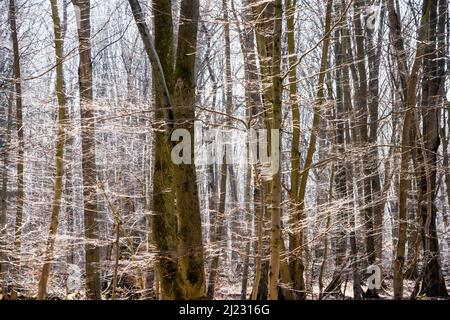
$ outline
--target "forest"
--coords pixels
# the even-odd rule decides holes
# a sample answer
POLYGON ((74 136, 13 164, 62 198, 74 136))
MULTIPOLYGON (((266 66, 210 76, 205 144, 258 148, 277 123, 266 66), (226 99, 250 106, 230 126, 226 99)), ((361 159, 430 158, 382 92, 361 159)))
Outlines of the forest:
POLYGON ((0 0, 0 300, 444 300, 449 299, 450 277, 450 10, 448 0, 0 0))

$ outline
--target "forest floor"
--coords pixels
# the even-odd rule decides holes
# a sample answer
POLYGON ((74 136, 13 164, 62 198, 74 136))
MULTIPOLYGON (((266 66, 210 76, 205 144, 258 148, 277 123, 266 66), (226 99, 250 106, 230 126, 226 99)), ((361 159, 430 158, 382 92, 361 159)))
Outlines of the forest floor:
MULTIPOLYGON (((223 284, 219 285, 218 291, 216 293, 216 300, 239 300, 241 296, 241 288, 240 283, 232 282, 222 277, 223 284)), ((352 281, 343 282, 341 289, 342 295, 338 296, 330 295, 325 300, 353 300, 353 285, 352 281)), ((392 280, 388 280, 383 283, 384 290, 379 291, 380 299, 385 300, 391 300, 393 296, 392 280)), ((415 280, 404 280, 404 296, 407 300, 411 295, 414 289, 415 284, 415 280)), ((319 300, 319 286, 314 284, 312 295, 308 293, 307 300, 319 300)), ((450 292, 450 276, 445 278, 447 286, 447 291, 450 292)), ((252 287, 249 287, 247 293, 251 294, 252 287)), ((367 291, 367 286, 362 286, 363 291, 367 291)), ((416 299, 432 299, 430 298, 419 298, 416 299)))
MULTIPOLYGON (((232 277, 225 277, 223 275, 217 285, 215 300, 241 300, 241 284, 240 279, 235 279, 232 277)), ((353 300, 353 285, 351 281, 343 282, 341 289, 341 295, 328 295, 324 300, 353 300)), ((84 300, 85 298, 83 294, 78 292, 72 293, 66 296, 64 290, 57 290, 49 293, 47 299, 52 300, 84 300)), ((122 288, 119 286, 117 289, 117 300, 137 300, 141 299, 140 295, 133 291, 122 288)), ((383 284, 384 289, 379 291, 380 299, 383 300, 391 300, 393 296, 392 284, 392 280, 386 280, 383 284)), ((411 280, 404 280, 404 295, 405 299, 409 298, 414 289, 415 281, 411 280)), ((314 284, 312 295, 310 292, 307 297, 308 300, 319 300, 319 287, 314 284)), ((19 295, 19 300, 35 300, 36 296, 32 294, 27 294, 23 295, 19 295)), ((450 276, 445 277, 448 292, 450 292, 450 276)), ((253 289, 249 285, 247 292, 247 300, 253 289)), ((3 297, 1 287, 0 290, 0 300, 4 300, 3 297)), ((418 297, 421 300, 430 300, 431 298, 418 297)), ((362 285, 363 292, 367 290, 367 286, 362 285)), ((110 299, 110 295, 103 297, 106 299, 110 299)))

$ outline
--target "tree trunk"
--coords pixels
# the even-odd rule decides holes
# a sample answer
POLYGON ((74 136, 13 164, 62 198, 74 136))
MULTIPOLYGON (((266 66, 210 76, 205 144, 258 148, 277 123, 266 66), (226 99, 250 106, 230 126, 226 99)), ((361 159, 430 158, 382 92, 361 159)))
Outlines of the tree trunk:
MULTIPOLYGON (((299 206, 298 197, 300 161, 300 152, 299 148, 300 138, 300 116, 297 93, 297 69, 295 65, 295 37, 294 22, 296 10, 296 0, 286 0, 286 8, 288 35, 289 71, 289 87, 290 101, 292 116, 292 136, 291 159, 291 188, 290 192, 291 206, 290 226, 295 230, 300 227, 298 218, 298 208, 299 206)), ((306 298, 304 277, 303 273, 304 269, 303 257, 294 253, 290 259, 290 268, 293 280, 293 289, 297 292, 297 296, 300 300, 306 298)), ((289 234, 289 249, 291 253, 297 251, 296 244, 299 243, 298 239, 299 235, 295 232, 289 234)))
MULTIPOLYGON (((319 292, 319 300, 322 300, 324 295, 323 286, 323 280, 326 268, 328 257, 328 244, 329 240, 327 234, 324 235, 323 245, 324 249, 323 250, 323 254, 322 261, 320 266, 318 278, 319 292)), ((334 166, 331 171, 329 183, 328 198, 328 202, 331 203, 333 194, 333 186, 335 178, 334 175, 334 166)), ((326 223, 325 230, 329 230, 331 226, 331 214, 330 210, 327 210, 326 223)))
MULTIPOLYGON (((436 48, 437 40, 438 8, 437 1, 429 0, 428 6, 424 1, 423 11, 429 10, 429 18, 427 22, 428 36, 424 49, 422 82, 421 109, 423 124, 422 128, 423 144, 421 159, 424 163, 419 167, 422 169, 418 178, 420 186, 419 205, 422 225, 421 232, 424 243, 424 266, 412 296, 421 295, 432 297, 449 296, 446 287, 441 268, 440 253, 436 224, 437 209, 435 204, 436 198, 437 158, 437 152, 440 144, 439 131, 439 109, 434 107, 442 103, 443 92, 440 91, 441 82, 445 82, 445 66, 439 67, 440 59, 445 60, 445 54, 441 49, 438 53, 436 48)), ((447 5, 446 1, 439 1, 439 27, 440 37, 445 36, 445 24, 447 5)), ((440 45, 444 44, 441 39, 440 45)))
POLYGON ((3 293, 4 299, 7 299, 7 288, 8 260, 7 248, 8 246, 8 216, 7 212, 8 208, 8 180, 9 156, 11 144, 12 119, 13 115, 13 96, 11 93, 7 98, 7 125, 5 134, 5 138, 3 160, 2 185, 1 200, 2 202, 1 207, 0 226, 1 232, 0 237, 0 276, 1 288, 3 293))
POLYGON ((401 35, 401 29, 399 16, 395 9, 393 0, 389 0, 387 4, 389 15, 389 21, 390 35, 399 72, 401 87, 404 93, 405 113, 403 124, 401 143, 401 163, 399 193, 399 218, 398 237, 394 267, 394 299, 403 299, 403 269, 405 257, 405 247, 407 235, 407 209, 408 187, 409 181, 408 177, 409 163, 409 157, 411 142, 411 128, 413 128, 414 110, 416 103, 416 90, 418 74, 421 64, 424 51, 424 46, 423 42, 427 33, 427 28, 429 17, 430 5, 433 1, 424 0, 424 8, 421 19, 414 63, 409 74, 407 70, 403 39, 401 35))
POLYGON ((13 76, 15 88, 16 118, 16 122, 18 141, 17 175, 17 200, 16 215, 14 233, 14 244, 12 256, 12 282, 13 280, 12 286, 11 299, 16 300, 18 293, 19 276, 21 260, 20 254, 21 246, 23 207, 25 199, 24 182, 24 133, 22 107, 22 87, 21 76, 20 53, 18 39, 18 32, 16 20, 16 9, 15 0, 9 0, 9 19, 11 31, 14 58, 13 67, 13 76))
MULTIPOLYGON (((267 269, 266 267, 267 263, 262 259, 265 255, 263 235, 264 228, 265 212, 266 211, 264 189, 260 183, 261 191, 258 198, 257 196, 254 202, 258 204, 258 210, 255 210, 258 216, 256 226, 256 235, 255 262, 255 276, 253 284, 252 296, 252 300, 257 300, 262 298, 266 300, 267 294, 267 269)), ((256 180, 258 184, 261 181, 256 180)))
MULTIPOLYGON (((348 207, 349 217, 348 216, 350 231, 350 245, 352 265, 353 281, 353 296, 355 300, 361 299, 362 295, 362 290, 360 282, 358 251, 358 246, 356 234, 355 218, 357 217, 356 211, 354 210, 355 192, 353 183, 353 174, 354 168, 351 160, 345 160, 348 207)), ((350 83, 349 65, 353 60, 352 56, 349 52, 350 46, 349 30, 345 25, 342 31, 341 39, 343 46, 342 50, 344 56, 342 74, 343 87, 342 87, 344 103, 343 112, 340 116, 342 128, 346 145, 351 148, 353 142, 351 134, 347 124, 353 119, 344 119, 345 113, 349 113, 353 110, 350 83)), ((335 123, 339 131, 340 130, 339 123, 335 123)))
MULTIPOLYGON (((166 143, 170 139, 168 132, 159 130, 155 134, 155 159, 153 171, 152 208, 154 213, 151 218, 152 240, 158 251, 156 266, 158 278, 154 280, 160 283, 160 299, 179 299, 183 297, 181 280, 178 269, 177 236, 177 226, 175 206, 173 167, 170 158, 170 144, 166 143)), ((151 37, 142 12, 139 2, 130 0, 129 3, 131 8, 147 53, 148 58, 152 65, 156 91, 155 110, 155 120, 170 126, 172 120, 170 95, 173 90, 173 37, 172 12, 171 1, 153 0, 155 37, 155 44, 151 41, 151 37)))
MULTIPOLYGON (((299 208, 297 214, 297 219, 301 224, 304 220, 305 199, 307 183, 309 176, 309 171, 313 162, 313 158, 316 148, 317 136, 317 132, 320 120, 320 115, 325 95, 324 86, 325 77, 328 66, 328 55, 330 46, 333 5, 333 0, 327 0, 325 22, 324 34, 318 83, 316 97, 314 103, 314 111, 313 120, 308 148, 302 173, 298 192, 298 198, 299 208)), ((302 255, 303 241, 303 231, 301 228, 294 247, 297 248, 296 265, 294 269, 294 278, 301 274, 302 265, 298 259, 300 259, 302 255)))
MULTIPOLYGON (((243 5, 242 14, 246 20, 242 29, 237 25, 241 47, 244 57, 244 68, 246 108, 246 120, 249 126, 256 128, 260 127, 262 122, 260 112, 263 107, 260 92, 260 83, 257 72, 256 57, 254 41, 254 31, 252 23, 251 25, 252 17, 248 4, 244 0, 243 5)), ((250 197, 251 193, 251 181, 253 175, 253 209, 254 215, 260 217, 255 219, 256 235, 260 233, 259 225, 262 224, 262 220, 264 216, 261 200, 261 184, 257 181, 258 169, 258 165, 248 165, 247 171, 246 188, 246 212, 248 227, 251 223, 251 201, 250 197)), ((250 252, 253 240, 247 240, 246 251, 246 255, 244 259, 244 267, 242 281, 241 298, 245 300, 247 297, 247 288, 250 259, 250 252)), ((256 246, 252 246, 255 248, 255 280, 253 289, 253 293, 257 294, 261 271, 261 258, 256 246)), ((234 6, 234 1, 231 1, 234 19, 238 22, 237 13, 234 6)), ((251 158, 250 151, 250 146, 247 145, 247 158, 250 163, 251 158)), ((254 243, 259 244, 259 236, 254 243)), ((247 227, 246 231, 247 233, 251 230, 247 227)), ((251 299, 257 299, 252 295, 251 299)))
MULTIPOLYGON (((335 113, 336 117, 335 126, 336 134, 334 151, 340 155, 345 155, 345 135, 343 119, 344 113, 344 109, 343 86, 344 86, 342 70, 343 58, 340 41, 341 33, 341 28, 336 28, 334 32, 334 44, 335 64, 337 68, 335 75, 336 82, 335 97, 335 113)), ((331 291, 325 293, 332 293, 341 294, 341 287, 343 280, 342 273, 339 271, 342 269, 347 249, 347 228, 348 215, 346 206, 344 206, 335 214, 334 223, 336 229, 333 233, 335 252, 335 270, 333 276, 334 285, 328 289, 331 291)), ((334 180, 336 198, 342 201, 347 201, 347 185, 346 181, 347 177, 345 160, 338 160, 334 174, 334 180)), ((335 10, 336 14, 341 14, 341 3, 335 3, 335 10)))
MULTIPOLYGON (((169 77, 166 83, 167 71, 163 67, 159 56, 166 55, 167 51, 164 51, 162 46, 158 48, 159 54, 155 48, 143 16, 138 0, 129 0, 130 5, 149 59, 157 75, 156 79, 158 98, 166 111, 166 127, 173 128, 175 120, 181 122, 175 126, 185 125, 191 136, 194 137, 195 101, 195 88, 194 73, 199 12, 199 2, 183 0, 181 4, 181 19, 178 34, 177 59, 173 73, 173 107, 172 107, 169 77)), ((176 231, 160 228, 162 237, 168 237, 172 239, 165 243, 171 246, 171 250, 176 248, 176 269, 169 270, 166 268, 175 268, 174 259, 165 268, 173 276, 177 275, 176 282, 168 280, 167 285, 178 283, 177 288, 169 288, 172 293, 168 298, 185 299, 199 299, 205 297, 205 281, 202 236, 201 222, 195 164, 191 162, 173 166, 173 175, 168 176, 173 178, 173 183, 169 183, 175 193, 176 201, 176 231), (176 235, 176 242, 172 241, 176 235)), ((159 163, 164 167, 161 172, 170 172, 170 148, 161 155, 159 163)), ((164 14, 168 20, 161 20, 161 28, 168 27, 171 19, 171 3, 160 2, 164 7, 164 14)), ((163 227, 174 228, 173 217, 170 213, 161 220, 163 227)), ((161 198, 161 205, 168 205, 167 201, 161 198)), ((164 46, 166 50, 171 41, 167 41, 164 46)), ((166 142, 167 149, 173 145, 166 142)), ((166 28, 160 35, 164 34, 168 31, 166 28)), ((164 279, 164 275, 160 275, 160 279, 164 279)), ((160 175, 161 179, 168 178, 160 175)), ((161 42, 168 38, 161 38, 161 42)), ((164 241, 160 237, 157 241, 164 241)), ((158 155, 155 163, 158 164, 158 155)), ((193 149, 190 154, 194 154, 193 149)))
POLYGON ((54 248, 59 221, 59 217, 61 205, 63 186, 64 154, 65 132, 66 103, 63 66, 63 49, 64 41, 61 26, 61 22, 58 10, 58 4, 57 0, 50 0, 54 27, 55 60, 56 68, 56 85, 55 89, 58 102, 58 126, 55 161, 56 165, 55 173, 54 192, 54 199, 52 205, 52 209, 50 229, 46 247, 45 258, 38 287, 38 299, 42 300, 46 298, 48 280, 54 256, 54 248))
MULTIPOLYGON (((281 174, 279 169, 281 164, 279 150, 277 154, 272 153, 271 156, 272 165, 276 160, 277 164, 277 172, 272 172, 271 196, 272 200, 271 207, 271 223, 270 246, 269 281, 268 300, 278 300, 278 284, 280 273, 280 259, 281 241, 283 241, 281 237, 281 174)), ((273 81, 272 104, 272 129, 279 130, 281 126, 282 90, 281 65, 281 44, 282 22, 282 4, 281 0, 275 0, 274 9, 274 23, 272 57, 272 77, 273 81)), ((281 134, 278 137, 278 145, 281 146, 281 134)))
MULTIPOLYGON (((195 163, 191 162, 190 164, 181 164, 175 167, 175 173, 178 226, 178 240, 179 268, 184 288, 184 298, 189 299, 200 299, 205 297, 205 279, 201 221, 195 163)), ((198 22, 199 18, 199 0, 182 0, 180 16, 181 17, 178 35, 177 57, 175 71, 174 105, 175 109, 175 117, 190 133, 192 138, 194 135, 195 103, 195 84, 194 80, 198 22)), ((195 154, 192 146, 191 154, 195 154)))
MULTIPOLYGON (((378 90, 378 84, 375 79, 367 79, 367 72, 365 63, 367 54, 366 50, 365 41, 361 19, 362 7, 362 0, 357 0, 355 3, 354 15, 355 35, 357 67, 359 79, 357 106, 357 119, 359 119, 359 146, 363 153, 361 166, 363 175, 363 198, 366 238, 366 251, 369 265, 375 265, 377 260, 376 251, 376 241, 375 236, 377 233, 381 235, 381 230, 376 230, 375 221, 382 222, 382 213, 376 197, 379 196, 380 186, 377 164, 376 153, 377 148, 370 145, 377 141, 371 141, 371 138, 376 140, 377 122, 377 112, 373 108, 377 108, 378 90), (368 127, 368 112, 371 116, 371 136, 369 136, 368 127), (371 87, 369 92, 368 84, 369 80, 371 87), (365 151, 368 146, 369 150, 365 151), (370 101, 370 107, 368 101, 370 101)), ((376 290, 368 290, 367 295, 371 297, 378 297, 376 290)), ((374 52, 369 53, 370 60, 368 64, 372 67, 374 52)), ((377 66, 373 66, 370 76, 376 73, 377 66)), ((381 240, 378 236, 378 245, 381 255, 381 240)), ((369 36, 373 33, 369 29, 369 36)))
MULTIPOLYGON (((383 226, 383 218, 385 201, 383 191, 381 187, 381 181, 379 169, 379 160, 377 140, 378 136, 379 118, 379 72, 381 63, 381 49, 383 33, 385 9, 384 2, 382 2, 381 7, 379 26, 377 38, 375 40, 375 31, 371 28, 367 28, 368 58, 369 73, 368 86, 368 105, 369 119, 368 126, 369 130, 368 141, 369 145, 368 156, 368 170, 372 173, 370 179, 373 222, 374 243, 375 255, 375 259, 374 263, 382 270, 383 226)), ((379 298, 378 293, 376 289, 368 289, 366 293, 366 297, 372 297, 379 298)))
MULTIPOLYGON (((221 248, 222 244, 223 229, 226 218, 226 211, 227 180, 228 174, 227 155, 225 151, 228 149, 227 144, 232 142, 230 141, 225 141, 224 148, 225 148, 220 171, 220 191, 218 216, 216 215, 214 223, 215 228, 213 244, 218 247, 218 252, 215 253, 211 264, 208 285, 207 297, 210 299, 214 298, 217 274, 219 273, 219 263, 222 252, 221 248)), ((230 33, 230 23, 228 13, 227 1, 223 0, 222 5, 224 24, 225 65, 226 77, 225 91, 226 89, 226 115, 232 116, 233 98, 233 84, 232 79, 231 56, 230 33)), ((225 126, 228 126, 230 123, 229 119, 224 119, 225 126)), ((233 178, 231 174, 229 178, 233 178)))
POLYGON ((85 263, 86 271, 86 294, 89 299, 97 300, 101 299, 100 262, 99 248, 96 242, 99 237, 98 211, 97 192, 96 146, 95 143, 95 126, 93 96, 92 66, 91 53, 91 45, 90 0, 72 0, 75 10, 78 27, 79 53, 80 58, 79 65, 79 90, 80 94, 81 126, 82 166, 85 239, 85 249, 86 259, 85 263))

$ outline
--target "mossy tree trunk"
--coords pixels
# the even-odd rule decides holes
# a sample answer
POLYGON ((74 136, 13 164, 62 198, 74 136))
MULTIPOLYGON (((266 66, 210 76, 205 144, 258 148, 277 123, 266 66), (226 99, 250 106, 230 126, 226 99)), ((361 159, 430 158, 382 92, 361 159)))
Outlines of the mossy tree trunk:
MULTIPOLYGON (((167 283, 169 292, 163 293, 166 288, 161 287, 162 295, 168 298, 187 299, 200 299, 205 298, 206 292, 201 221, 195 163, 193 161, 176 165, 172 164, 170 158, 170 148, 173 144, 166 140, 166 149, 161 151, 156 157, 156 165, 160 164, 160 173, 167 172, 170 181, 162 181, 166 176, 160 175, 156 178, 160 184, 159 188, 165 185, 170 188, 163 190, 171 193, 170 197, 174 197, 175 201, 166 203, 165 197, 169 195, 163 195, 158 201, 164 215, 159 221, 160 235, 154 235, 157 242, 168 240, 165 244, 160 244, 158 250, 162 253, 169 252, 176 260, 171 259, 168 255, 164 266, 159 259, 159 265, 161 269, 165 268, 164 273, 171 275, 172 279, 167 279, 167 283), (176 219, 170 212, 172 203, 175 203, 176 219), (165 251, 164 245, 169 246, 165 251)), ((139 4, 138 0, 128 0, 154 72, 157 91, 157 97, 160 101, 166 120, 164 125, 168 133, 173 129, 181 128, 187 129, 192 137, 194 136, 195 104, 195 66, 199 12, 199 2, 182 0, 181 5, 176 61, 172 76, 168 66, 172 63, 167 57, 161 60, 166 54, 171 41, 163 37, 171 27, 171 1, 160 1, 159 6, 163 9, 156 29, 162 30, 160 44, 155 48, 139 4), (164 71, 163 61, 167 59, 167 66, 164 71)), ((193 144, 190 155, 194 155, 193 144)), ((173 39, 172 31, 169 38, 173 39)), ((159 275, 160 280, 164 277, 159 275)))
MULTIPOLYGON (((175 167, 176 201, 177 205, 179 270, 183 284, 184 295, 185 299, 201 299, 205 297, 206 290, 203 250, 201 220, 199 202, 196 170, 194 160, 189 164, 181 164, 175 167)), ((180 123, 176 125, 189 130, 191 137, 194 137, 195 104, 195 65, 197 45, 197 35, 199 15, 199 0, 185 0, 181 1, 180 24, 178 32, 177 54, 174 81, 174 107, 175 119, 180 123)), ((194 155, 193 144, 191 154, 194 155)))

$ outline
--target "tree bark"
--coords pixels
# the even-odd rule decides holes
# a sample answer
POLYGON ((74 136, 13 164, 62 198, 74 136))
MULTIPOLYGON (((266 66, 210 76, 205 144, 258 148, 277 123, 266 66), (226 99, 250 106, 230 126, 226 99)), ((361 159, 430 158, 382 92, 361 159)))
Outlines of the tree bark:
POLYGON ((2 184, 1 199, 2 202, 1 207, 0 226, 1 232, 0 237, 0 279, 2 291, 5 299, 8 299, 7 292, 8 256, 7 252, 8 244, 8 203, 8 183, 9 177, 8 173, 9 163, 9 156, 11 144, 11 137, 13 114, 13 96, 11 93, 7 98, 7 123, 5 135, 5 139, 3 159, 2 184))
POLYGON ((423 42, 427 33, 427 27, 429 19, 430 6, 434 0, 424 0, 424 8, 421 19, 415 57, 410 73, 407 70, 403 39, 401 35, 401 31, 400 20, 395 8, 393 0, 389 0, 387 4, 389 15, 389 21, 390 35, 393 46, 399 72, 401 86, 404 93, 405 117, 404 115, 401 143, 401 163, 399 191, 399 218, 398 237, 394 267, 394 299, 403 299, 403 269, 405 257, 405 246, 407 238, 407 213, 408 183, 409 156, 411 144, 411 129, 413 128, 414 110, 416 103, 416 89, 418 78, 418 73, 422 63, 422 57, 424 53, 424 46, 423 42))
POLYGON ((85 263, 86 273, 86 294, 89 299, 96 300, 101 300, 100 261, 99 247, 96 242, 99 237, 99 233, 97 191, 96 145, 95 144, 95 121, 94 117, 91 45, 90 0, 72 0, 75 9, 78 27, 79 53, 80 58, 79 65, 79 90, 80 94, 81 126, 82 166, 85 239, 85 249, 86 259, 85 263))
MULTIPOLYGON (((160 282, 160 299, 179 299, 183 297, 181 279, 178 271, 177 232, 177 224, 175 207, 174 170, 170 157, 170 144, 166 143, 170 139, 168 130, 156 130, 155 135, 155 160, 153 169, 152 200, 152 206, 153 214, 151 218, 152 240, 158 251, 156 266, 158 278, 154 280, 160 282)), ((155 37, 154 44, 144 18, 139 2, 135 0, 129 2, 149 60, 152 65, 157 98, 155 102, 155 121, 163 123, 166 127, 170 126, 173 119, 172 106, 170 98, 173 91, 173 30, 171 1, 153 0, 155 37)))
MULTIPOLYGON (((290 224, 292 229, 302 228, 303 226, 299 225, 298 209, 299 205, 298 198, 298 193, 300 173, 300 152, 299 148, 300 138, 300 116, 297 93, 297 68, 293 66, 296 64, 295 53, 295 37, 294 22, 296 10, 296 0, 286 0, 286 8, 288 35, 288 42, 289 64, 290 68, 289 75, 289 87, 290 101, 292 116, 292 127, 291 168, 291 188, 290 193, 291 205, 290 224)), ((290 268, 293 280, 293 289, 297 292, 297 296, 300 300, 306 298, 305 290, 303 257, 299 256, 296 259, 297 253, 290 258, 290 268)), ((289 234, 289 252, 297 252, 296 244, 298 244, 298 234, 295 232, 289 234)))
POLYGON ((22 107, 22 86, 21 73, 20 54, 18 38, 18 31, 16 19, 16 7, 15 0, 9 0, 9 19, 12 39, 14 60, 13 61, 13 75, 15 90, 16 122, 18 141, 17 175, 17 200, 14 233, 14 245, 12 255, 12 282, 11 300, 16 300, 18 295, 19 276, 21 260, 20 254, 21 246, 22 229, 23 207, 25 199, 24 182, 24 133, 22 107))
MULTIPOLYGON (((189 299, 200 299, 205 297, 205 277, 203 251, 201 220, 198 194, 197 177, 195 165, 192 161, 190 164, 181 164, 175 167, 175 173, 178 226, 178 240, 179 268, 184 288, 184 298, 189 299)), ((199 0, 182 0, 180 15, 181 19, 178 34, 178 41, 174 83, 174 109, 175 119, 181 123, 190 133, 192 138, 194 134, 195 106, 195 80, 194 82, 198 24, 199 16, 199 0)))
POLYGON ((46 246, 45 258, 38 286, 38 300, 42 300, 46 298, 48 280, 54 256, 54 248, 59 222, 59 218, 63 187, 64 153, 65 135, 66 100, 63 67, 63 49, 64 41, 61 26, 61 22, 58 10, 58 4, 57 0, 50 0, 54 30, 55 57, 56 71, 56 85, 55 89, 58 102, 58 127, 56 147, 55 162, 56 163, 54 189, 54 199, 52 205, 51 223, 46 246))
MULTIPOLYGON (((320 120, 320 116, 321 110, 325 96, 324 87, 325 77, 328 66, 328 58, 331 35, 331 30, 333 6, 333 0, 327 0, 325 20, 325 25, 321 59, 317 89, 314 105, 313 124, 312 122, 311 134, 303 168, 300 179, 300 183, 298 191, 298 200, 299 206, 297 214, 298 215, 297 219, 301 224, 304 220, 305 199, 307 183, 309 176, 309 171, 311 168, 316 147, 317 137, 317 132, 320 120)), ((294 248, 298 248, 296 258, 298 259, 302 256, 303 241, 303 231, 301 228, 294 248)), ((301 263, 297 260, 296 261, 296 266, 294 269, 294 277, 301 273, 301 263)))
MULTIPOLYGON (((219 207, 218 216, 216 215, 214 223, 215 229, 214 235, 213 244, 218 247, 218 251, 214 256, 211 264, 208 285, 207 296, 210 300, 214 298, 217 274, 219 273, 219 263, 222 252, 221 248, 222 244, 223 230, 226 213, 227 183, 228 173, 227 156, 225 151, 222 160, 220 175, 220 186, 219 207)), ((227 1, 223 0, 222 5, 224 25, 224 37, 226 82, 225 86, 226 94, 226 115, 232 115, 233 99, 233 88, 232 75, 231 56, 230 33, 230 21, 228 15, 227 1)), ((225 119, 224 123, 226 127, 230 125, 229 119, 225 119)), ((226 151, 228 147, 227 145, 232 141, 225 141, 224 147, 226 151)))
MULTIPOLYGON (((447 297, 448 293, 442 273, 438 237, 436 227, 436 221, 437 209, 435 204, 436 198, 437 160, 437 152, 440 144, 439 129, 439 110, 436 106, 442 103, 443 92, 440 91, 441 82, 445 81, 445 67, 439 66, 440 59, 445 60, 445 53, 436 49, 437 38, 445 35, 445 21, 447 6, 446 1, 439 1, 439 19, 438 15, 438 1, 429 0, 428 4, 424 1, 423 10, 428 10, 429 18, 427 22, 428 36, 424 47, 421 104, 420 108, 423 122, 422 129, 423 144, 422 149, 422 165, 418 183, 420 184, 419 207, 422 225, 421 232, 424 243, 424 266, 412 296, 423 295, 430 297, 447 297), (437 33, 438 18, 439 22, 439 35, 437 33)), ((441 45, 443 41, 439 41, 441 45)))
MULTIPOLYGON (((272 171, 272 178, 271 191, 272 195, 270 249, 269 280, 269 291, 268 300, 278 300, 278 284, 280 273, 280 259, 281 241, 283 241, 281 237, 281 177, 280 168, 276 173, 272 171)), ((282 89, 281 66, 281 44, 282 22, 282 4, 281 0, 275 0, 274 7, 274 21, 272 57, 272 73, 273 89, 272 96, 272 129, 277 130, 281 128, 282 89)), ((271 159, 272 163, 275 161, 279 162, 277 168, 281 167, 280 151, 278 154, 271 154, 271 159)), ((279 141, 277 145, 281 146, 281 134, 278 137, 279 141)))

